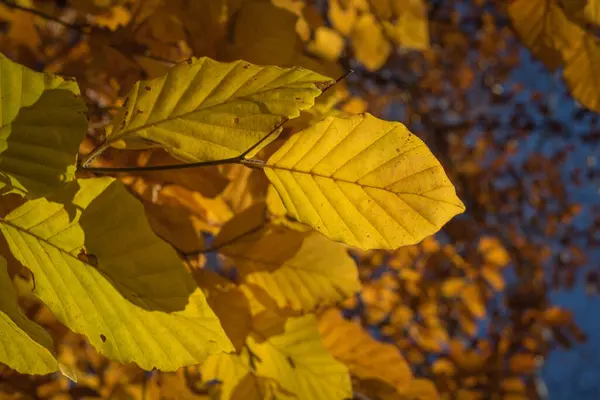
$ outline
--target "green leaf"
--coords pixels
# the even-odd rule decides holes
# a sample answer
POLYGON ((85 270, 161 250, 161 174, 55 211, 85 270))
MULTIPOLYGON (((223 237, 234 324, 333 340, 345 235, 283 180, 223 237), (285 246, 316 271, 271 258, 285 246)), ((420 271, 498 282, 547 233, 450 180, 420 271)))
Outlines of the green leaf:
POLYGON ((58 362, 52 354, 52 340, 48 333, 40 326, 25 317, 19 309, 17 301, 17 294, 8 275, 6 259, 0 255, 0 362, 21 373, 32 374, 48 374, 59 370, 58 362))
POLYGON ((31 197, 37 197, 46 195, 74 177, 77 152, 80 144, 86 134, 87 122, 85 105, 79 96, 79 90, 75 81, 67 81, 59 77, 32 71, 9 60, 0 54, 0 92, 2 100, 0 106, 0 189, 4 192, 14 192, 31 197))
POLYGON ((264 170, 292 217, 311 226, 332 239, 365 249, 382 248, 391 249, 416 243, 436 232, 452 217, 464 211, 464 206, 456 195, 455 190, 439 162, 422 141, 410 132, 400 123, 383 121, 366 113, 345 118, 330 117, 292 136, 266 163, 264 170))
MULTIPOLYGON (((156 79, 138 82, 130 92, 126 103, 108 131, 107 144, 130 148, 146 148, 162 146, 177 158, 192 162, 223 159, 238 156, 276 128, 284 120, 298 116, 300 111, 311 107, 323 86, 332 83, 331 79, 299 67, 285 69, 272 66, 259 66, 240 61, 229 63, 220 63, 207 58, 199 58, 176 66, 164 76, 156 79)), ((272 136, 248 155, 251 156, 277 136, 272 136)))
POLYGON ((142 205, 135 200, 118 181, 111 178, 77 180, 51 198, 29 201, 13 211, 0 221, 0 229, 5 236, 15 257, 32 271, 36 282, 34 294, 47 305, 57 318, 75 332, 85 334, 93 346, 109 358, 121 362, 134 362, 146 369, 174 370, 182 366, 200 363, 211 354, 234 349, 219 322, 173 249, 153 234, 145 218, 142 205))
POLYGON ((333 304, 350 296, 359 290, 360 286, 356 264, 348 254, 344 246, 332 241, 315 231, 303 232, 296 231, 281 225, 269 224, 251 234, 242 235, 258 225, 251 214, 255 211, 251 208, 237 215, 224 226, 214 243, 235 267, 238 285, 244 283, 254 285, 264 289, 280 308, 290 307, 294 310, 310 311, 321 305, 333 304))

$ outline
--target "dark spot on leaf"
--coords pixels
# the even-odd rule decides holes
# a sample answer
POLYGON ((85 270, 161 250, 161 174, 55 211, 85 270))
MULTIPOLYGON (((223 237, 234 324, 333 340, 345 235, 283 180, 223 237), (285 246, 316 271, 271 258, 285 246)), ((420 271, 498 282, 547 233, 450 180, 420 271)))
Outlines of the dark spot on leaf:
POLYGON ((191 58, 187 60, 187 63, 191 65, 193 63, 193 59, 191 58))
POLYGON ((396 148, 397 153, 400 153, 400 149, 398 148, 396 148))
POLYGON ((302 99, 300 97, 296 97, 296 100, 299 101, 302 99))
POLYGON ((292 358, 288 356, 287 359, 288 363, 290 364, 292 368, 295 368, 295 364, 292 358))
POLYGON ((106 341, 106 336, 103 334, 101 334, 100 337, 101 340, 104 344, 106 341))
POLYGON ((142 114, 145 112, 143 110, 139 109, 136 111, 138 114, 142 114))
POLYGON ((97 256, 96 256, 92 254, 88 254, 84 251, 86 250, 81 249, 77 257, 79 260, 92 266, 97 267, 98 265, 98 261, 97 256))
POLYGON ((238 117, 234 117, 234 123, 237 124, 239 123, 239 118, 238 117))
POLYGON ((244 70, 245 69, 248 69, 250 67, 248 66, 250 65, 247 64, 243 65, 244 70))
POLYGON ((145 89, 147 91, 151 91, 151 87, 150 86, 146 86, 145 89))

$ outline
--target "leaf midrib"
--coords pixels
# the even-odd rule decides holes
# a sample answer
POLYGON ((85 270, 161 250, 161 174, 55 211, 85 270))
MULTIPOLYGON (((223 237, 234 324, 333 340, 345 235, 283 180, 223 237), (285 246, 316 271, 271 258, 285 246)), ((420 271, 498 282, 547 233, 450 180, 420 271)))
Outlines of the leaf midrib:
MULTIPOLYGON (((332 176, 316 173, 312 171, 304 171, 291 168, 283 167, 279 166, 275 164, 265 164, 261 167, 276 170, 280 170, 287 171, 291 173, 304 174, 306 175, 319 177, 332 180, 337 182, 341 182, 355 185, 364 188, 376 189, 388 192, 389 193, 397 195, 415 195, 423 197, 425 196, 422 196, 430 191, 426 191, 420 193, 414 192, 395 192, 391 190, 386 187, 382 187, 365 184, 361 184, 356 181, 352 181, 345 179, 336 178, 332 176)), ((446 185, 442 186, 436 187, 430 190, 431 191, 440 189, 448 187, 454 187, 451 185, 446 185)), ((459 207, 458 205, 450 202, 445 201, 441 199, 434 199, 437 201, 442 202, 459 207)))

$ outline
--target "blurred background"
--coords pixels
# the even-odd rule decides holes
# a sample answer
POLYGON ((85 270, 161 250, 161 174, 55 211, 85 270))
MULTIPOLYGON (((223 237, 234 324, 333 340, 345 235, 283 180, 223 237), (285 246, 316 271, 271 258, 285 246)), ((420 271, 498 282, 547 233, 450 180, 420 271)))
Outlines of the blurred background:
MULTIPOLYGON (((588 0, 157 0, 1 0, 0 5, 0 52, 34 69, 76 77, 89 108, 90 133, 80 152, 87 153, 101 138, 103 126, 134 82, 159 76, 174 64, 195 56, 208 56, 224 62, 239 59, 258 64, 303 66, 335 78, 344 77, 310 112, 288 126, 287 135, 327 115, 366 112, 405 124, 426 143, 442 163, 468 210, 418 245, 392 251, 352 252, 359 266, 363 291, 338 306, 346 318, 357 320, 374 339, 398 347, 414 376, 431 381, 443 399, 600 399, 600 128, 598 123, 600 108, 600 49, 597 37, 600 1, 588 0)), ((162 376, 107 361, 53 319, 46 309, 30 304, 27 313, 51 331, 63 360, 86 365, 78 386, 61 377, 26 377, 0 367, 0 398, 140 398, 157 378, 172 398, 201 398, 194 369, 162 376)), ((217 198, 235 214, 256 200, 256 190, 250 200, 234 190, 226 194, 210 195, 198 180, 157 174, 143 182, 170 180, 209 199, 217 198)), ((357 374, 354 378, 356 399, 396 399, 394 391, 357 374)), ((193 212, 207 235, 228 217, 207 207, 193 212)), ((217 171, 227 184, 257 179, 234 168, 217 171)), ((141 154, 133 161, 116 153, 108 153, 105 164, 147 163, 150 156, 141 154)), ((132 179, 132 190, 144 191, 132 179)), ((151 156, 165 162, 166 154, 151 156)))

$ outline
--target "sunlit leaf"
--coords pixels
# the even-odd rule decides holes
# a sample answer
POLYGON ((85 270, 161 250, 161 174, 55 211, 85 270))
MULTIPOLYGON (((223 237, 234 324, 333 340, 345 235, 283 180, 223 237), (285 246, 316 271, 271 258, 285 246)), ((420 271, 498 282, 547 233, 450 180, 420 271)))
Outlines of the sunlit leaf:
POLYGON ((238 215, 225 225, 213 244, 220 247, 220 252, 229 258, 236 269, 239 283, 250 283, 262 288, 275 300, 279 307, 289 306, 293 309, 310 311, 320 305, 331 304, 351 295, 359 289, 358 273, 354 262, 347 253, 343 245, 333 242, 316 232, 301 232, 278 225, 268 225, 252 232, 261 223, 250 215, 255 210, 249 210, 238 215), (247 231, 253 233, 244 235, 247 231))
POLYGON ((390 344, 384 344, 374 339, 356 323, 344 320, 337 309, 330 309, 319 317, 319 327, 324 344, 334 357, 345 364, 353 375, 363 379, 377 379, 393 386, 397 392, 401 394, 406 393, 410 386, 413 378, 409 367, 397 348, 390 344))
POLYGON ((351 34, 352 44, 354 55, 366 68, 372 71, 380 69, 386 62, 392 50, 392 46, 385 36, 382 25, 378 23, 375 17, 371 14, 362 14, 358 19, 351 34))
POLYGON ((515 28, 521 39, 542 62, 552 69, 556 69, 564 63, 564 51, 572 51, 573 47, 581 40, 581 32, 580 28, 571 23, 560 8, 554 1, 542 0, 516 0, 510 2, 508 6, 508 12, 515 28))
POLYGON ((21 373, 32 374, 47 374, 59 370, 58 361, 53 357, 52 340, 49 334, 40 326, 25 317, 21 312, 17 303, 17 294, 12 284, 7 271, 6 261, 4 257, 0 256, 0 362, 21 373))
POLYGON ((408 49, 425 50, 429 48, 429 23, 427 10, 427 6, 423 0, 409 0, 405 1, 397 1, 392 3, 398 4, 398 18, 392 23, 384 20, 384 26, 389 36, 394 39, 400 47, 408 49))
POLYGON ((257 375, 279 382, 283 390, 289 393, 279 392, 277 398, 321 399, 326 400, 345 399, 351 396, 352 391, 347 368, 331 356, 321 342, 316 319, 312 314, 302 317, 288 319, 285 325, 285 333, 267 338, 261 337, 259 332, 248 340, 248 347, 252 354, 260 361, 256 363, 255 370, 257 375))
POLYGON ((267 162, 263 170, 280 195, 287 210, 295 219, 308 224, 328 237, 363 249, 380 248, 392 249, 402 246, 416 243, 438 230, 453 216, 464 211, 464 206, 455 193, 454 187, 445 174, 441 165, 421 140, 411 133, 400 123, 382 121, 367 113, 346 118, 331 117, 291 137, 267 162))
POLYGON ((0 53, 0 92, 2 96, 0 118, 0 189, 6 192, 14 191, 32 197, 48 194, 66 182, 73 179, 75 171, 75 161, 78 148, 85 135, 87 127, 86 108, 79 95, 77 84, 54 75, 35 72, 11 61, 0 53))
POLYGON ((222 400, 255 400, 274 399, 269 387, 265 385, 261 382, 260 378, 253 374, 249 363, 248 356, 243 357, 235 354, 226 354, 222 353, 208 358, 206 362, 202 365, 202 376, 205 381, 211 381, 219 385, 219 390, 220 394, 218 398, 222 400))
POLYGON ((174 251, 164 242, 154 236, 145 218, 143 207, 119 183, 110 177, 75 181, 51 198, 29 201, 13 211, 0 221, 0 228, 16 258, 33 272, 35 280, 34 294, 47 305, 59 320, 75 332, 85 334, 92 345, 108 357, 121 362, 134 362, 146 369, 174 370, 184 365, 200 363, 211 354, 233 349, 218 320, 174 251))
MULTIPOLYGON (((220 63, 207 58, 199 58, 176 66, 164 76, 156 79, 136 83, 130 92, 126 103, 108 131, 108 143, 123 144, 128 148, 145 148, 162 146, 174 156, 186 161, 199 161, 214 160, 238 156, 276 128, 285 119, 298 116, 300 111, 311 107, 324 86, 332 82, 329 78, 301 68, 284 69, 272 66, 262 67, 239 61, 231 63, 220 63)), ((271 135, 270 139, 264 142, 247 156, 253 155, 277 135, 271 135)))

